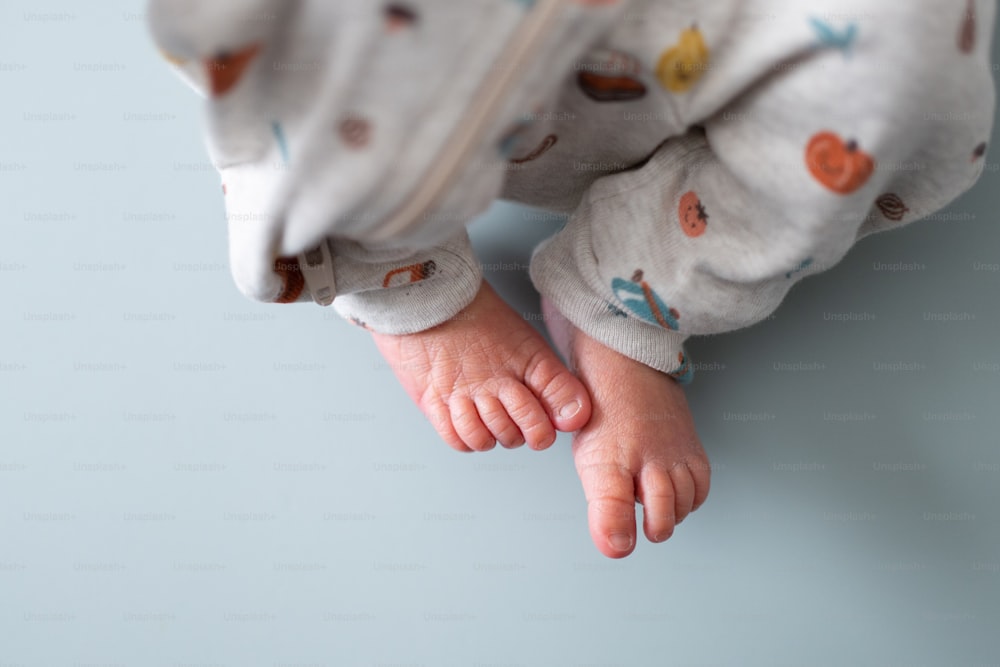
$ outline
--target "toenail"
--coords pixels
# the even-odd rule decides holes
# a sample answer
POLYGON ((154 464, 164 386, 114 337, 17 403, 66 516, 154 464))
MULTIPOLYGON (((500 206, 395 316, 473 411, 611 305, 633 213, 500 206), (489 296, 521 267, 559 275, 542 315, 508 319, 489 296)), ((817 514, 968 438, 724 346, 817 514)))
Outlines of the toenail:
POLYGON ((673 531, 665 531, 654 536, 654 541, 658 543, 666 540, 671 536, 673 531))
POLYGON ((571 418, 580 412, 582 405, 580 401, 576 400, 563 406, 559 412, 559 417, 563 419, 567 419, 571 418))
POLYGON ((610 536, 609 541, 612 547, 619 551, 626 551, 632 547, 633 543, 632 536, 625 534, 618 533, 610 536))

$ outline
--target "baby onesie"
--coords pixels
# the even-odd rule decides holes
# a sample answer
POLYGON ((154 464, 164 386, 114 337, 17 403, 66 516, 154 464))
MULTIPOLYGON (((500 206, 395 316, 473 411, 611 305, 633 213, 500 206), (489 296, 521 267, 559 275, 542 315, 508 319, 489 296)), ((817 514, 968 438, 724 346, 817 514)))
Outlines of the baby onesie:
POLYGON ((208 98, 209 149, 223 177, 234 279, 245 294, 261 301, 288 302, 312 298, 376 332, 399 334, 418 332, 451 319, 474 298, 482 277, 463 228, 497 196, 570 214, 565 227, 535 251, 529 271, 538 290, 578 328, 620 353, 689 383, 693 372, 682 346, 687 337, 745 328, 774 312, 794 282, 833 266, 864 235, 905 225, 939 210, 975 183, 982 171, 996 103, 989 56, 995 7, 993 0, 713 0, 477 0, 414 0, 404 3, 232 0, 207 7, 193 0, 152 0, 150 22, 160 48, 208 98))

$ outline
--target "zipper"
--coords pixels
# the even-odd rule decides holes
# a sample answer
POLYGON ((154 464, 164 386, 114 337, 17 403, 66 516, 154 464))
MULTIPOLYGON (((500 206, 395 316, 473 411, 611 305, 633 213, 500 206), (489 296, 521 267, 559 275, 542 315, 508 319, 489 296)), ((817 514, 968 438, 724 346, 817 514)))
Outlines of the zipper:
POLYGON ((408 227, 411 222, 430 212, 446 193, 448 188, 471 157, 471 151, 480 135, 497 117, 506 94, 518 82, 517 73, 529 61, 542 37, 559 17, 566 0, 539 0, 535 8, 526 20, 527 25, 517 31, 511 43, 500 58, 511 65, 500 68, 502 74, 487 82, 487 86, 475 95, 475 102, 435 163, 440 165, 431 170, 412 195, 375 230, 370 239, 375 242, 387 240, 408 227))
MULTIPOLYGON (((500 75, 487 80, 483 88, 474 96, 474 103, 435 162, 438 166, 431 170, 417 186, 415 192, 377 227, 369 238, 375 242, 387 240, 408 227, 415 220, 431 212, 447 192, 450 186, 470 159, 477 140, 484 130, 496 120, 507 92, 518 83, 517 73, 529 62, 545 34, 558 19, 567 0, 539 0, 500 57, 500 62, 509 62, 500 75)), ((322 306, 330 306, 336 296, 336 286, 332 264, 333 256, 328 242, 325 238, 317 247, 298 256, 303 276, 315 302, 322 306)))

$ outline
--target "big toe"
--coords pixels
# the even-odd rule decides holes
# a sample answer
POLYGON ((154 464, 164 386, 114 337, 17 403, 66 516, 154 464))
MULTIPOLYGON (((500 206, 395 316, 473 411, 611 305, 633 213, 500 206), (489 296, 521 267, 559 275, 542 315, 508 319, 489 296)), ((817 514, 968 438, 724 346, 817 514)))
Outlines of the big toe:
POLYGON ((568 370, 551 350, 545 347, 534 355, 525 375, 525 382, 538 398, 549 417, 553 426, 559 431, 574 432, 584 427, 590 421, 592 406, 590 396, 583 384, 575 375, 568 370))
POLYGON ((592 539, 599 552, 610 558, 623 558, 633 552, 636 542, 635 498, 636 494, 633 476, 629 471, 619 465, 608 463, 592 463, 577 461, 577 468, 588 504, 588 521, 592 539))

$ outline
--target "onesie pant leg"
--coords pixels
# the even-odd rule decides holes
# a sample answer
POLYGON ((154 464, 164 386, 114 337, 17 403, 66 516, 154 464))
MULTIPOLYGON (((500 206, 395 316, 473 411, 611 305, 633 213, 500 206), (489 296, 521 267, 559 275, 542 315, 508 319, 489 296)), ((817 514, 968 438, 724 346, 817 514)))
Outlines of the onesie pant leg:
MULTIPOLYGON (((530 275, 539 291, 581 331, 622 354, 688 383, 693 370, 682 348, 687 336, 727 332, 751 325, 773 312, 796 281, 836 265, 860 237, 917 220, 942 208, 976 182, 983 169, 983 149, 993 122, 995 96, 989 61, 989 31, 995 11, 993 3, 974 3, 981 29, 972 33, 966 9, 921 0, 866 7, 836 31, 843 39, 817 43, 817 26, 808 6, 788 7, 780 23, 731 17, 728 27, 739 27, 740 39, 728 41, 714 64, 680 86, 668 79, 688 130, 663 142, 644 164, 596 180, 565 227, 535 252, 530 275), (776 50, 752 69, 754 45, 776 50), (727 88, 730 94, 723 104, 715 103, 727 88)), ((715 44, 711 17, 702 17, 706 53, 715 44)))

